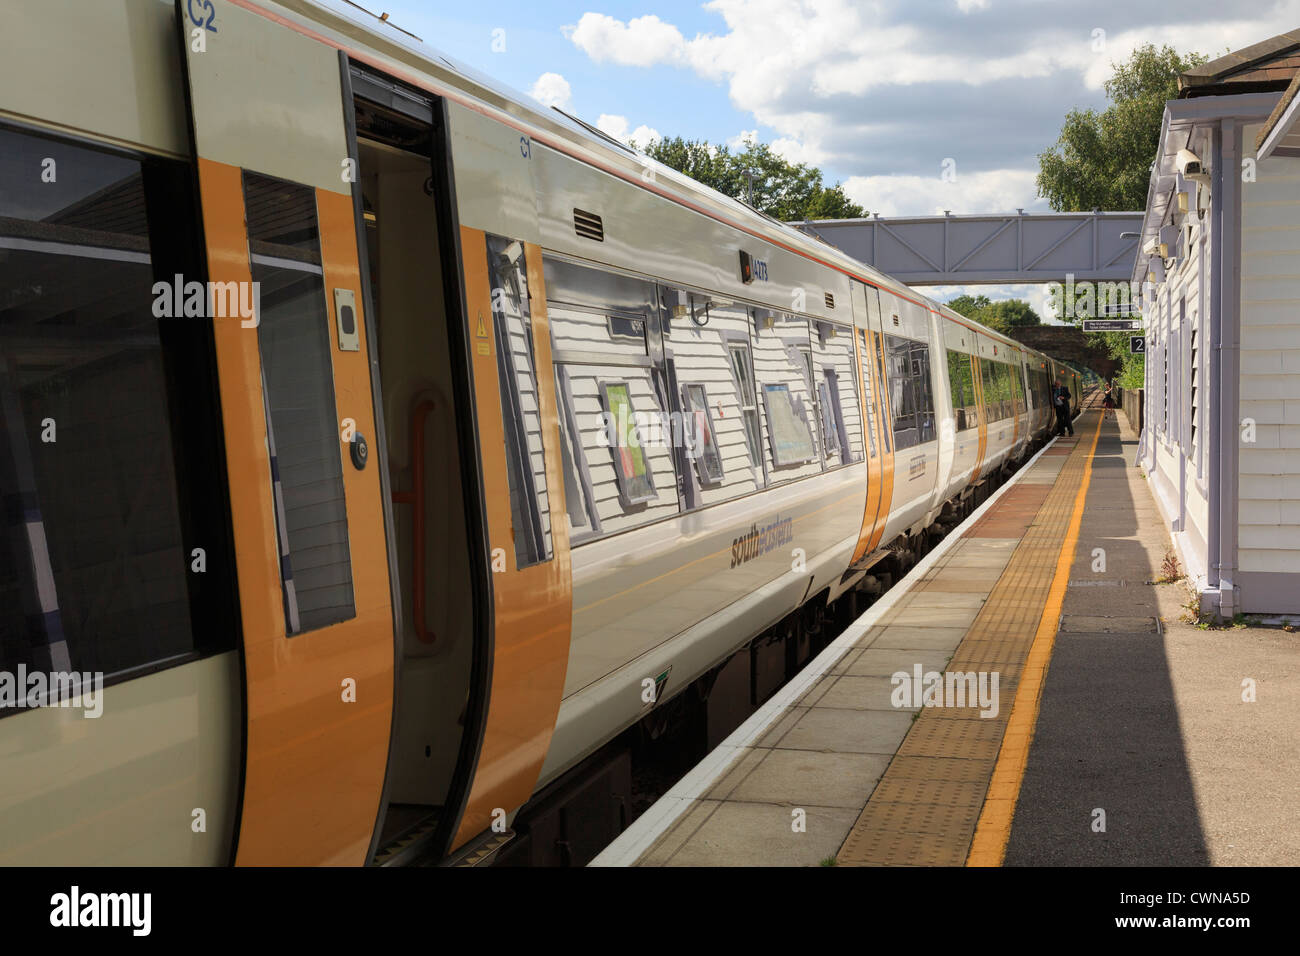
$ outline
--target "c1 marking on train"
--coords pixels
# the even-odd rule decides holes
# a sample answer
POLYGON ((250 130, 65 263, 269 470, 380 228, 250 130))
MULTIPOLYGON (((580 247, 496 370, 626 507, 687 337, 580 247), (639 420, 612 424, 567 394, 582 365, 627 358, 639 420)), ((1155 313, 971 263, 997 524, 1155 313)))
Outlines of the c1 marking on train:
POLYGON ((201 27, 213 33, 218 32, 214 23, 216 15, 216 11, 212 0, 199 0, 198 7, 201 12, 197 16, 195 10, 196 0, 187 0, 187 11, 191 21, 197 27, 201 27), (205 14, 207 18, 205 22, 204 18, 205 14))

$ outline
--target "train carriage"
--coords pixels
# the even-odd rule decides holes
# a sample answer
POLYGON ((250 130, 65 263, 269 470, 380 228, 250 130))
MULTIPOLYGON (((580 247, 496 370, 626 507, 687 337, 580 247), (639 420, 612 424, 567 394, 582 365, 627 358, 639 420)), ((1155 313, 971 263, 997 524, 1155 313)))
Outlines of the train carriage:
POLYGON ((23 0, 11 11, 0 63, 0 479, 8 506, 1 580, 0 667, 11 689, 0 710, 0 861, 7 863, 377 864, 489 853, 524 808, 566 806, 619 766, 607 747, 632 727, 655 727, 688 698, 701 706, 710 740, 724 736, 737 698, 757 704, 813 649, 806 622, 911 562, 1051 430, 1050 384, 1067 380, 1078 404, 1078 375, 826 246, 641 156, 557 111, 542 109, 335 0, 23 0))

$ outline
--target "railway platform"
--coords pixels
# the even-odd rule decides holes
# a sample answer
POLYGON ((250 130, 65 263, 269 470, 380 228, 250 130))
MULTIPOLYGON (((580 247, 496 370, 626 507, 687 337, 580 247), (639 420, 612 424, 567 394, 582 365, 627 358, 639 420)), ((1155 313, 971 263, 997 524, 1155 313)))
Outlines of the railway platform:
POLYGON ((957 866, 1278 862, 1300 849, 1300 835, 1285 817, 1295 802, 1296 716, 1300 695, 1295 642, 1281 629, 1208 632, 1177 622, 1182 590, 1164 585, 1170 542, 1142 473, 1132 464, 1137 437, 1122 413, 1104 418, 1095 396, 1075 423, 1075 435, 1054 440, 776 695, 660 799, 592 863, 598 866, 910 865, 957 866), (1256 708, 1233 707, 1242 673, 1255 675, 1269 687, 1256 708), (1273 821, 1277 825, 1245 833, 1242 819, 1273 821))
POLYGON ((1118 428, 1097 409, 1087 409, 1075 420, 1075 432, 1052 442, 833 642, 826 650, 669 791, 596 859, 593 865, 955 865, 1001 856, 1069 577, 1098 441, 1103 431, 1118 428))
MULTIPOLYGON (((1150 610, 1130 611, 1138 597, 1090 586, 1111 578, 1101 571, 1090 581, 1073 571, 1090 483, 1097 469, 1126 468, 1117 421, 1094 406, 1076 418, 1074 437, 1063 436, 1048 445, 972 516, 606 849, 592 865, 997 865, 1003 860, 1040 706, 1047 666, 1061 627, 1100 632, 1160 627, 1150 610), (1097 457, 1101 438, 1108 437, 1109 455, 1097 457), (1067 600, 1076 611, 1062 620, 1067 600)), ((1106 520, 1132 527, 1139 517, 1112 509, 1106 520)), ((1105 566, 1085 553, 1084 569, 1105 566)))

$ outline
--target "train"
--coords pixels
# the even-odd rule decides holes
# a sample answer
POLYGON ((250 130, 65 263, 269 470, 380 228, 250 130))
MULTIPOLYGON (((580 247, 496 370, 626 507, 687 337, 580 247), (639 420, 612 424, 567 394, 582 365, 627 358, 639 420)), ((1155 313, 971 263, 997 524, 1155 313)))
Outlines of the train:
POLYGON ((343 0, 20 0, 8 5, 0 66, 0 474, 7 508, 0 590, 0 864, 392 865, 419 860, 468 865, 489 860, 526 828, 537 859, 581 862, 583 843, 608 839, 629 821, 625 739, 656 737, 688 713, 713 743, 815 652, 823 619, 899 576, 1052 432, 1051 387, 1082 397, 1079 373, 951 310, 816 239, 657 163, 575 118, 506 89, 343 0))

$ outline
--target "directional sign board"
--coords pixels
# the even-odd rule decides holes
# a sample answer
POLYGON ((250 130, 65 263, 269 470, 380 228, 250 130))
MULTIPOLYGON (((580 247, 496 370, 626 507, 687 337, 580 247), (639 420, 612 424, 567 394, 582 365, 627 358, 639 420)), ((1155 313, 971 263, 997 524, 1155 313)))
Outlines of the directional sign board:
POLYGON ((1083 332, 1131 331, 1139 331, 1142 325, 1140 320, 1130 319, 1084 319, 1083 324, 1083 332))
POLYGON ((1117 303, 1107 303, 1102 305, 1102 315, 1108 317, 1115 318, 1139 314, 1139 310, 1135 307, 1134 303, 1128 302, 1119 302, 1117 303))
POLYGON ((1145 336, 1130 336, 1130 350, 1131 354, 1145 354, 1145 336))

